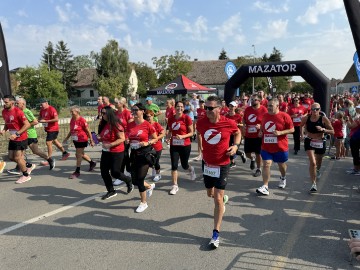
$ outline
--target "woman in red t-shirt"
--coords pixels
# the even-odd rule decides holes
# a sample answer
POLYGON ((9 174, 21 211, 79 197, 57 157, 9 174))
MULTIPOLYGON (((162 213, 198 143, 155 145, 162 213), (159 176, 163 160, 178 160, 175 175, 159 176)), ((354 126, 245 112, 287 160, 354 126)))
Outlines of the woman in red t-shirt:
POLYGON ((148 122, 144 120, 144 116, 146 109, 142 103, 136 103, 131 109, 132 114, 135 120, 129 124, 126 135, 128 143, 130 144, 131 152, 130 158, 131 166, 131 175, 133 184, 138 186, 141 201, 140 204, 136 210, 139 213, 145 211, 148 206, 146 198, 151 196, 155 185, 154 183, 150 185, 144 180, 147 174, 149 167, 155 165, 150 163, 148 158, 153 149, 152 146, 158 141, 154 127, 148 122))
POLYGON ((101 109, 102 119, 99 125, 99 131, 98 140, 102 142, 102 151, 100 165, 101 175, 104 181, 108 193, 102 196, 102 200, 108 199, 112 197, 117 195, 112 182, 112 177, 119 179, 126 182, 127 188, 127 193, 132 192, 133 188, 132 182, 130 177, 125 175, 121 172, 121 168, 124 156, 124 146, 125 136, 124 129, 120 122, 116 116, 114 111, 109 105, 101 109))
POLYGON ((88 141, 90 138, 90 144, 93 148, 94 142, 91 135, 88 125, 86 121, 80 114, 80 107, 76 106, 72 106, 70 112, 72 117, 70 121, 70 130, 68 134, 63 141, 63 145, 67 144, 67 140, 71 137, 73 141, 74 145, 76 149, 76 168, 75 172, 70 175, 68 179, 77 179, 80 175, 80 168, 82 160, 83 159, 90 163, 89 171, 93 171, 96 165, 96 163, 86 154, 84 150, 88 145, 88 141))
POLYGON ((146 113, 146 119, 154 128, 155 129, 158 141, 153 145, 153 147, 156 152, 156 158, 152 174, 153 180, 154 182, 158 182, 161 178, 160 169, 159 159, 160 159, 163 147, 162 146, 162 139, 165 135, 165 131, 163 127, 157 122, 154 121, 154 112, 151 110, 147 110, 146 113))
POLYGON ((336 113, 334 118, 332 122, 331 123, 334 130, 334 140, 335 140, 334 144, 336 149, 336 153, 335 156, 331 157, 332 160, 339 160, 342 155, 344 155, 344 136, 343 132, 344 120, 344 113, 340 111, 336 113))

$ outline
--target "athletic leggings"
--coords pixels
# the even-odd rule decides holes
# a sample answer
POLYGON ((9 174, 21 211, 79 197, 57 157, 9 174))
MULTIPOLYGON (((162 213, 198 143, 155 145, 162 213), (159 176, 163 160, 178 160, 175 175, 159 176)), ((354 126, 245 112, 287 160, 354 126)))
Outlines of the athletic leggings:
POLYGON ((110 192, 114 191, 114 187, 112 181, 112 177, 119 179, 127 183, 127 185, 131 183, 131 178, 127 176, 124 175, 120 170, 123 160, 124 156, 124 152, 114 152, 102 151, 100 165, 101 175, 105 184, 107 191, 110 192))
POLYGON ((178 162, 180 157, 180 159, 182 168, 185 170, 189 169, 189 165, 188 163, 190 155, 191 149, 191 145, 185 146, 172 146, 171 144, 170 149, 171 165, 171 169, 172 171, 176 171, 178 168, 178 162))
POLYGON ((130 172, 131 170, 130 159, 129 152, 130 144, 125 144, 124 156, 124 160, 123 160, 121 168, 121 172, 125 172, 124 171, 126 167, 126 171, 130 172))
POLYGON ((299 151, 300 149, 300 126, 294 126, 294 131, 293 135, 294 143, 294 149, 295 151, 299 151))
POLYGON ((138 155, 136 150, 132 150, 131 153, 130 157, 131 165, 131 173, 132 183, 136 186, 138 186, 139 192, 143 192, 147 190, 146 189, 144 185, 144 180, 147 174, 149 167, 149 165, 144 155, 142 154, 138 155))
POLYGON ((154 169, 158 171, 159 169, 160 171, 160 166, 159 162, 162 152, 162 150, 158 150, 160 151, 156 151, 156 158, 154 166, 154 169))

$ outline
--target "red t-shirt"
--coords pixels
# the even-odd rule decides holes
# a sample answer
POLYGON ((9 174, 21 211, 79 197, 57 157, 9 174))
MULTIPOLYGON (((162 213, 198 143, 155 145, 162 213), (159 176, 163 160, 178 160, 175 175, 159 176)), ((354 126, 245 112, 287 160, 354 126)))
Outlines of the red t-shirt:
POLYGON ((245 133, 245 137, 252 138, 258 138, 258 136, 259 130, 255 128, 257 124, 261 124, 262 119, 265 113, 267 113, 267 108, 261 105, 258 109, 255 109, 251 106, 247 107, 244 112, 244 123, 246 126, 245 133))
POLYGON ((229 108, 227 107, 221 107, 220 114, 223 115, 227 114, 229 112, 229 108))
POLYGON ((150 136, 156 132, 154 128, 148 121, 144 121, 144 122, 140 124, 136 124, 134 120, 133 122, 129 123, 128 126, 126 133, 128 138, 130 142, 130 146, 135 145, 141 142, 148 142, 150 136))
POLYGON ((221 166, 226 165, 230 163, 230 156, 226 155, 227 150, 229 147, 230 136, 239 130, 235 121, 229 119, 223 116, 220 116, 220 120, 216 123, 211 123, 207 117, 198 120, 196 128, 201 135, 202 139, 203 149, 202 156, 203 154, 203 160, 209 165, 217 166, 221 166))
POLYGON ((307 109, 305 108, 301 105, 297 106, 299 107, 292 106, 289 108, 288 113, 291 118, 292 118, 293 124, 295 126, 300 126, 302 117, 307 113, 307 109), (293 117, 292 116, 292 115, 297 115, 293 117))
POLYGON ((122 109, 124 110, 121 112, 117 111, 116 114, 117 116, 124 128, 126 131, 129 121, 134 118, 133 117, 130 110, 126 109, 122 109))
POLYGON ((98 105, 97 109, 98 111, 98 113, 99 115, 102 109, 103 107, 104 109, 104 104, 100 104, 102 105, 98 105))
POLYGON ((235 113, 234 115, 229 115, 229 113, 225 115, 226 118, 234 120, 237 124, 241 124, 242 122, 242 114, 235 113))
POLYGON ((197 115, 198 119, 200 119, 204 117, 206 117, 206 110, 201 108, 198 108, 197 111, 197 115))
POLYGON ((282 112, 278 112, 277 114, 273 115, 266 113, 263 118, 261 126, 263 133, 262 141, 262 145, 261 149, 270 153, 283 152, 288 151, 288 139, 286 133, 285 135, 275 136, 272 131, 276 130, 281 131, 293 128, 293 124, 290 116, 286 113, 282 112))
POLYGON ((335 119, 332 123, 332 124, 334 131, 334 137, 338 138, 343 137, 344 133, 343 135, 343 125, 342 121, 338 120, 340 119, 335 119))
POLYGON ((279 106, 279 110, 283 112, 286 112, 288 108, 288 106, 287 102, 281 102, 279 106))
MULTIPOLYGON (((121 125, 117 125, 117 127, 110 127, 110 124, 107 123, 101 132, 100 135, 101 138, 103 143, 111 143, 117 140, 118 138, 116 134, 120 131, 120 132, 124 132, 124 130, 122 126, 121 125)), ((125 148, 124 149, 124 144, 123 142, 118 145, 109 149, 104 149, 103 147, 103 151, 112 152, 123 152, 125 148)))
MULTIPOLYGON (((5 125, 10 134, 14 134, 18 131, 23 127, 24 123, 27 119, 25 115, 22 110, 17 107, 13 107, 13 108, 9 110, 7 109, 3 109, 2 112, 2 116, 5 122, 5 125)), ((25 130, 20 136, 15 138, 14 141, 22 141, 27 139, 28 137, 27 133, 25 130)))
MULTIPOLYGON (((40 115, 41 119, 46 120, 51 120, 58 116, 58 114, 55 108, 51 106, 50 106, 46 109, 41 109, 40 111, 40 115)), ((56 122, 42 123, 46 132, 54 132, 59 131, 59 127, 58 122, 57 120, 56 122)))
POLYGON ((170 117, 175 115, 176 112, 174 107, 168 108, 170 107, 167 107, 165 113, 165 118, 169 119, 170 117))
POLYGON ((261 105, 267 108, 268 100, 265 98, 264 98, 260 101, 260 105, 261 105))
POLYGON ((189 137, 184 139, 179 139, 173 138, 177 135, 184 135, 188 133, 188 126, 192 126, 192 122, 191 118, 187 115, 186 114, 182 114, 177 120, 176 117, 177 116, 173 116, 168 119, 168 124, 169 130, 171 133, 171 139, 170 144, 174 146, 187 146, 191 144, 190 138, 189 137))
MULTIPOLYGON (((157 136, 159 136, 159 135, 164 129, 158 122, 154 122, 152 125, 155 130, 157 136)), ((159 140, 153 145, 152 145, 155 151, 159 151, 163 149, 162 144, 162 142, 163 141, 159 140)), ((149 139, 151 139, 150 137, 149 139)))
POLYGON ((89 138, 86 132, 88 125, 86 121, 83 117, 79 117, 79 118, 75 120, 76 119, 71 118, 70 123, 70 128, 71 136, 73 141, 82 142, 87 142, 89 138))

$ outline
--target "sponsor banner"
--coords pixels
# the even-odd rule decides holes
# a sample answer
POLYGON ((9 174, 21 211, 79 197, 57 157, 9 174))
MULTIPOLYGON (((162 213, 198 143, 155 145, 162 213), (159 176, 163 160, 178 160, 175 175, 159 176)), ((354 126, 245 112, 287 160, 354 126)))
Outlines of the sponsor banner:
POLYGON ((0 97, 2 97, 5 95, 10 95, 11 93, 11 89, 10 78, 8 62, 6 50, 5 41, 1 25, 0 23, 0 97))
POLYGON ((228 61, 225 66, 224 70, 229 80, 233 75, 234 75, 237 69, 234 63, 230 61, 228 61))
POLYGON ((249 75, 250 74, 254 73, 257 74, 276 73, 296 73, 297 71, 297 65, 295 64, 272 64, 268 65, 250 65, 248 68, 249 75))
POLYGON ((360 64, 358 54, 356 51, 353 58, 354 64, 358 78, 358 79, 360 83, 360 64))

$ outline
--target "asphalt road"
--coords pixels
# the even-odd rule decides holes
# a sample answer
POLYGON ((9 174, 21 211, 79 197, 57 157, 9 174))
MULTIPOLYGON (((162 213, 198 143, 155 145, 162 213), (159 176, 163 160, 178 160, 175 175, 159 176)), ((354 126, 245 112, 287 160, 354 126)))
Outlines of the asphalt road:
MULTIPOLYGON (((75 167, 74 149, 70 148, 72 156, 66 161, 58 161, 54 172, 39 166, 32 172, 32 181, 19 185, 15 184, 16 177, 5 172, 0 175, 0 270, 15 269, 345 269, 360 268, 360 263, 349 264, 348 229, 360 229, 360 194, 357 190, 360 180, 360 176, 347 176, 344 171, 353 164, 350 158, 338 161, 324 160, 321 179, 318 183, 319 194, 309 194, 308 162, 303 149, 297 156, 291 155, 288 163, 287 186, 283 191, 277 188, 279 176, 277 166, 273 165, 270 186, 270 196, 259 197, 254 190, 262 184, 261 179, 251 176, 248 161, 244 166, 239 159, 236 168, 231 169, 226 193, 230 197, 222 225, 220 248, 209 251, 208 244, 213 228, 213 201, 207 197, 202 180, 199 161, 192 161, 198 176, 196 181, 190 181, 188 175, 180 168, 178 194, 174 196, 167 194, 171 187, 169 154, 166 148, 161 161, 163 169, 162 180, 157 183, 152 197, 148 201, 149 207, 144 213, 134 213, 139 201, 138 190, 126 196, 124 186, 120 187, 118 196, 105 201, 99 200, 105 189, 97 166, 96 172, 86 172, 88 165, 83 165, 80 179, 74 180, 67 179, 75 167)), ((89 154, 97 160, 100 156, 100 148, 89 149, 89 154)), ((197 156, 195 150, 190 158, 197 156)), ((41 160, 33 158, 37 164, 41 160)))

